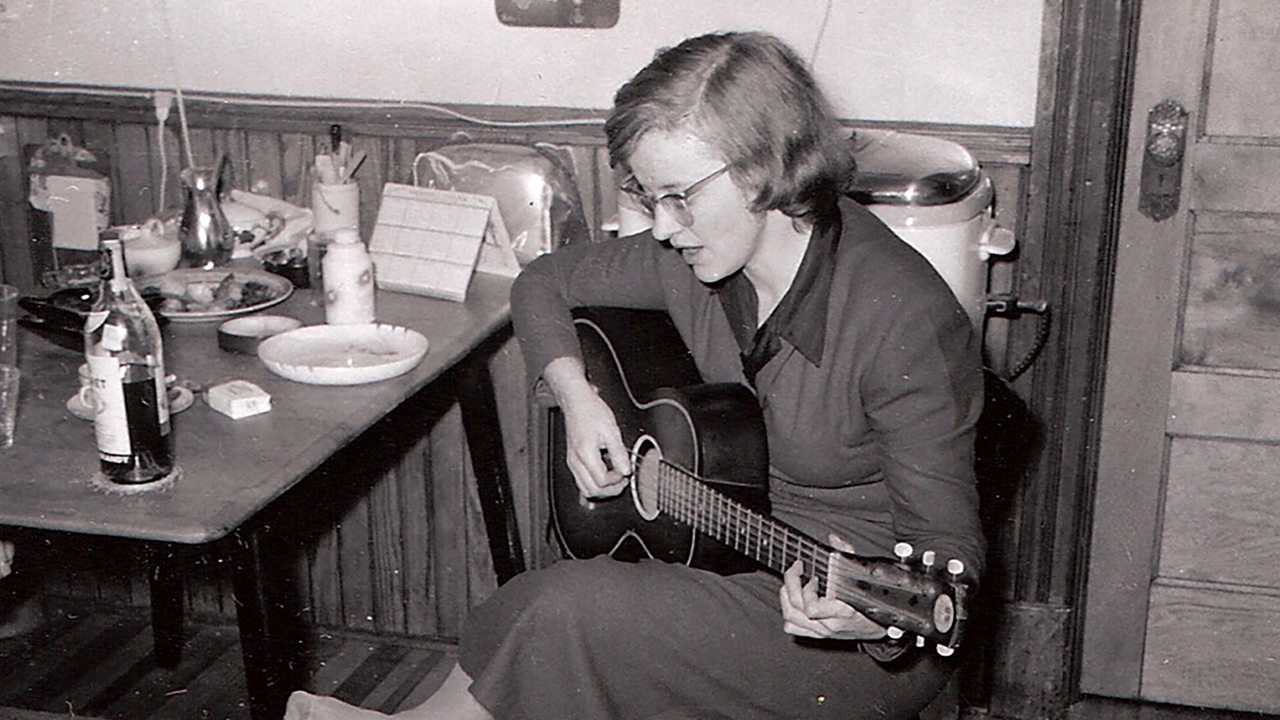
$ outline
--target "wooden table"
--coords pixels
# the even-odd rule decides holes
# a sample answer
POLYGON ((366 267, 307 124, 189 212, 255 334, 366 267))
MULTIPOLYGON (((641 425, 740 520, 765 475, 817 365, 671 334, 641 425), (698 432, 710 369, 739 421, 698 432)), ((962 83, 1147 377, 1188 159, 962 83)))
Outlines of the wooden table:
MULTIPOLYGON (((64 403, 78 388, 77 368, 83 356, 28 332, 22 338, 23 385, 15 447, 0 453, 0 525, 135 539, 160 547, 209 543, 236 534, 235 593, 253 719, 280 718, 289 692, 299 686, 296 593, 289 580, 295 547, 272 547, 270 529, 252 521, 257 514, 389 412, 448 372, 457 381, 439 389, 458 397, 499 582, 523 570, 523 555, 516 530, 487 360, 498 340, 509 330, 509 279, 477 272, 465 304, 381 291, 377 295, 378 321, 419 330, 431 343, 424 361, 405 375, 376 383, 336 387, 301 384, 273 375, 256 356, 225 352, 216 345, 216 323, 169 323, 165 331, 167 369, 181 380, 204 388, 237 377, 257 384, 272 396, 272 412, 235 421, 218 413, 198 399, 192 407, 174 416, 175 454, 183 475, 168 489, 130 495, 103 492, 91 481, 98 469, 92 424, 70 414, 64 403)), ((175 664, 183 635, 181 570, 163 561, 150 576, 158 662, 175 664)), ((323 311, 311 303, 312 291, 304 289, 268 312, 289 315, 311 325, 323 322, 323 311)))

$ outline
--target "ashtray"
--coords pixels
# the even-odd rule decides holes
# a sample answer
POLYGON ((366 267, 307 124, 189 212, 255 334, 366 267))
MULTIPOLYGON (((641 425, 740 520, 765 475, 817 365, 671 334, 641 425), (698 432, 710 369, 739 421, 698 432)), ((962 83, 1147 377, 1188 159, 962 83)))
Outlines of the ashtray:
POLYGON ((264 340, 278 334, 301 327, 302 323, 295 318, 278 315, 249 315, 228 320, 219 325, 217 335, 219 347, 227 351, 251 354, 257 354, 258 345, 264 340))

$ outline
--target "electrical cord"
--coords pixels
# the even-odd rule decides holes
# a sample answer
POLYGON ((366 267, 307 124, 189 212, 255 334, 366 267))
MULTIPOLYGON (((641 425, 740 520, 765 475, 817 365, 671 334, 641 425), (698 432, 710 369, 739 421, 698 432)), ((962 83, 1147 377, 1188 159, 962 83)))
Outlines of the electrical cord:
POLYGON ((1043 312, 1039 313, 1036 339, 1032 347, 1023 357, 1006 375, 1004 379, 1008 382, 1012 382, 1025 373, 1034 363, 1047 344, 1051 328, 1051 308, 1046 306, 1043 312))
POLYGON ((1051 331, 1052 317, 1051 306, 1045 301, 1020 301, 1013 295, 1006 292, 990 296, 987 302, 987 314, 1005 317, 1017 317, 1028 313, 1037 315, 1038 320, 1036 336, 1032 346, 1010 370, 1001 376, 1002 381, 1012 382, 1025 373, 1034 363, 1047 344, 1051 331))

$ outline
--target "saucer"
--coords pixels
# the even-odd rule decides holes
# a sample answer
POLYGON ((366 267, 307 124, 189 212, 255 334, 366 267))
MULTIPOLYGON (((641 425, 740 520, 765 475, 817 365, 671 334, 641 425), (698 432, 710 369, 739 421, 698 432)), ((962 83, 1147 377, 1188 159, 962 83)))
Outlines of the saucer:
MULTIPOLYGON (((180 386, 176 386, 169 389, 169 402, 171 414, 180 412, 190 407, 194 401, 194 395, 191 390, 180 386)), ((66 409, 78 418, 85 420, 93 420, 93 410, 84 404, 80 397, 79 392, 66 400, 66 409)))

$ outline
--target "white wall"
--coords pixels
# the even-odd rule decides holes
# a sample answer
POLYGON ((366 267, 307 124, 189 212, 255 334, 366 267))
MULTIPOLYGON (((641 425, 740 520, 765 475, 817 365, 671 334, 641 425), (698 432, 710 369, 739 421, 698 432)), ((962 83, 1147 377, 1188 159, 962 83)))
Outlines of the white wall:
POLYGON ((1042 0, 622 0, 619 24, 607 30, 509 28, 497 22, 492 0, 0 0, 0 80, 138 87, 181 87, 191 91, 350 98, 397 101, 608 108, 614 89, 650 58, 654 49, 693 34, 720 29, 764 29, 782 36, 809 58, 843 118, 924 121, 1027 127, 1033 123, 1042 0))

